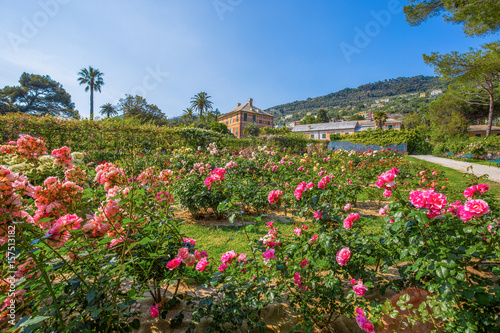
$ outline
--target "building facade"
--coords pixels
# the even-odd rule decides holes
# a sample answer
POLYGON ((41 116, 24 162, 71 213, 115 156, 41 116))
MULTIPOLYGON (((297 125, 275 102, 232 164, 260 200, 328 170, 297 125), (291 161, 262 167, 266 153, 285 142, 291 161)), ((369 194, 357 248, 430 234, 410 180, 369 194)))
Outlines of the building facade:
POLYGON ((218 118, 218 122, 226 124, 233 135, 239 138, 245 137, 243 134, 243 130, 246 124, 255 123, 259 128, 268 127, 274 128, 273 120, 274 116, 254 106, 252 97, 246 103, 242 105, 239 102, 236 108, 218 118))
POLYGON ((347 134, 354 134, 355 130, 358 125, 358 121, 348 121, 344 122, 340 122, 322 123, 303 125, 298 125, 293 128, 291 132, 297 132, 305 134, 308 138, 320 140, 330 140, 330 134, 338 134, 342 135, 347 134))
MULTIPOLYGON (((330 141, 330 134, 338 134, 343 135, 352 134, 370 129, 375 131, 376 127, 374 121, 346 121, 342 122, 336 122, 302 125, 298 125, 292 128, 292 132, 304 133, 309 138, 319 140, 325 140, 330 141)), ((402 122, 398 120, 388 119, 383 126, 383 130, 402 130, 402 122)))
MULTIPOLYGON (((488 125, 470 125, 468 129, 469 137, 485 137, 488 125)), ((492 126, 490 135, 493 136, 500 136, 500 126, 492 126)))

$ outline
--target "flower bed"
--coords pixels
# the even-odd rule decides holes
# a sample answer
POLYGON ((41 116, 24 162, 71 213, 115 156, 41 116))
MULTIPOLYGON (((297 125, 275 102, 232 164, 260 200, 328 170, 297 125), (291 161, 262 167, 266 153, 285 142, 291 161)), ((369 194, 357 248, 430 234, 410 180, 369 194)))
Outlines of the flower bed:
MULTIPOLYGON (((486 185, 478 183, 459 190, 447 181, 439 170, 421 170, 393 150, 359 153, 343 151, 329 152, 310 146, 304 154, 289 153, 286 148, 261 147, 231 150, 212 143, 205 148, 183 148, 143 155, 133 149, 125 158, 93 165, 93 156, 75 152, 65 146, 48 151, 43 139, 25 136, 0 147, 1 246, 6 253, 2 276, 3 283, 2 328, 22 331, 51 332, 55 327, 72 331, 127 332, 140 327, 139 304, 146 292, 154 301, 149 310, 152 318, 165 317, 170 309, 183 301, 191 311, 192 330, 202 321, 208 331, 230 331, 245 327, 249 329, 266 327, 260 311, 267 305, 286 302, 298 320, 294 328, 309 331, 321 328, 333 330, 341 314, 354 319, 361 330, 399 329, 421 322, 449 332, 492 330, 497 328, 500 299, 498 286, 494 284, 500 274, 498 256, 499 206, 486 185), (238 222, 248 244, 247 250, 235 250, 221 242, 222 254, 219 258, 204 251, 203 244, 179 232, 182 221, 176 218, 178 207, 188 210, 195 219, 212 218, 238 222), (355 209, 361 197, 388 202, 379 212, 385 220, 378 232, 362 227, 365 219, 355 209), (211 292, 203 295, 178 294, 179 283, 188 279, 200 280, 211 286, 211 292), (272 211, 300 217, 303 221, 288 229, 255 213, 265 214, 272 211), (382 295, 389 290, 393 293, 403 291, 399 300, 379 302, 364 297, 375 290, 382 295), (414 308, 407 287, 414 287, 427 297, 414 308), (390 281, 384 276, 391 267, 397 267, 398 276, 390 281), (261 233, 257 227, 264 224, 268 232, 261 233)), ((182 323, 185 314, 181 312, 169 320, 172 326, 182 323)))

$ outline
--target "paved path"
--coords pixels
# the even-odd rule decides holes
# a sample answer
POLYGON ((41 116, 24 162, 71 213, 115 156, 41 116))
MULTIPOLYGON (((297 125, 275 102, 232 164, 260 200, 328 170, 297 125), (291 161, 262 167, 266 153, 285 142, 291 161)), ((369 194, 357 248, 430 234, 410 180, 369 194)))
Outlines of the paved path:
POLYGON ((472 173, 478 176, 481 176, 485 174, 489 175, 488 179, 500 183, 500 168, 496 166, 489 166, 468 162, 458 161, 450 159, 437 157, 430 155, 409 155, 412 157, 430 162, 437 164, 457 170, 462 172, 467 173, 467 167, 473 166, 472 173))

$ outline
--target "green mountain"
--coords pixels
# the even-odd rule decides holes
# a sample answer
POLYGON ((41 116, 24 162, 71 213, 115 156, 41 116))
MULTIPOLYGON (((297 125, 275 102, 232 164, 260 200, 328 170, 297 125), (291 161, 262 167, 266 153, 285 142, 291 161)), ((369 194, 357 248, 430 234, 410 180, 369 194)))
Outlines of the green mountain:
POLYGON ((432 101, 436 99, 439 95, 431 95, 430 92, 434 90, 445 90, 447 85, 436 76, 422 76, 404 77, 370 83, 354 88, 347 88, 327 95, 275 106, 268 109, 266 111, 275 115, 275 123, 279 124, 288 121, 297 120, 304 116, 308 111, 314 114, 320 109, 326 109, 331 117, 337 114, 344 117, 352 115, 356 113, 372 111, 386 111, 392 113, 409 113, 419 111, 419 109, 424 108, 432 101), (425 93, 425 97, 420 95, 425 93))

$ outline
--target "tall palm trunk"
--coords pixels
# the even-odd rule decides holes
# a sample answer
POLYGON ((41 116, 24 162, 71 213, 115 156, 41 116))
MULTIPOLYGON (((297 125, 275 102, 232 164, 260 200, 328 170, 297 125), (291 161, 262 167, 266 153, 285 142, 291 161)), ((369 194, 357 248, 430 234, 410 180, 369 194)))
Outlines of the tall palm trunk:
POLYGON ((91 84, 90 91, 90 119, 93 120, 94 113, 93 110, 93 94, 94 90, 92 85, 91 84))

